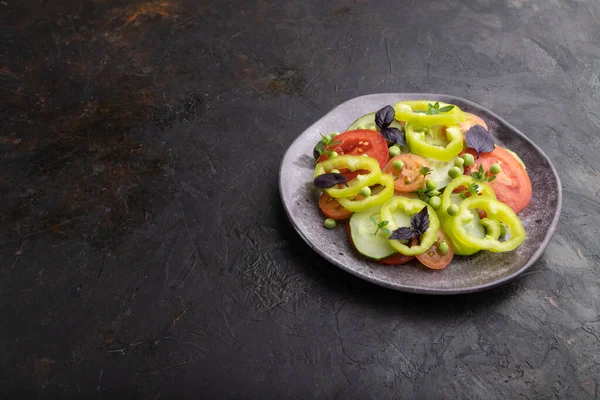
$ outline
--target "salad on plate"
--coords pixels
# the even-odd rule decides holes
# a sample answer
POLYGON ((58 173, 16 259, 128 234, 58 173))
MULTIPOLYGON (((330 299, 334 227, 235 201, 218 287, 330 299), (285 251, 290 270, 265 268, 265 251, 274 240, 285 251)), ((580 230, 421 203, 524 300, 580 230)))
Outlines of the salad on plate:
POLYGON ((506 252, 515 250, 527 237, 518 214, 526 208, 532 198, 532 186, 524 163, 514 151, 497 145, 485 121, 476 115, 464 112, 456 105, 426 100, 410 100, 388 105, 375 112, 360 117, 343 132, 324 135, 314 148, 315 165, 314 185, 322 191, 318 205, 324 217, 324 227, 330 229, 344 224, 351 244, 362 257, 387 265, 401 265, 415 259, 430 269, 442 269, 450 265, 454 256, 469 256, 481 251, 506 252))

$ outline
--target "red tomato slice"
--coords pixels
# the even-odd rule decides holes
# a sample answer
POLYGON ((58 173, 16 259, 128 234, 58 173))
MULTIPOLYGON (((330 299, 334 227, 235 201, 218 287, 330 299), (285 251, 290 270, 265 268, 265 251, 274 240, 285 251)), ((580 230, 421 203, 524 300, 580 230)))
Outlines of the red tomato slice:
MULTIPOLYGON (((335 145, 326 147, 327 151, 335 151, 340 155, 361 155, 366 154, 379 162, 381 168, 383 168, 388 159, 388 149, 386 140, 379 132, 370 130, 353 130, 341 134, 334 137, 333 142, 341 142, 335 145)), ((324 155, 319 158, 319 162, 324 161, 328 157, 324 155)))
POLYGON ((344 175, 346 178, 348 182, 356 178, 358 175, 363 174, 367 174, 370 172, 367 170, 360 170, 354 171, 352 172, 346 169, 345 170, 341 170, 340 173, 344 175))
POLYGON ((465 174, 469 174, 477 170, 481 164, 486 172, 493 163, 500 164, 501 171, 490 184, 494 190, 498 200, 506 204, 513 209, 516 214, 522 211, 530 202, 532 195, 532 188, 529 176, 526 171, 516 158, 502 147, 496 146, 493 152, 481 153, 478 159, 477 154, 473 149, 467 149, 475 158, 475 162, 471 167, 465 168, 465 174))
POLYGON ((476 125, 480 125, 483 126, 488 131, 488 127, 485 121, 476 115, 469 113, 465 112, 464 114, 467 119, 466 121, 459 123, 460 128, 463 134, 463 135, 472 127, 476 125))
POLYGON ((410 261, 416 257, 412 256, 408 256, 398 253, 389 257, 379 260, 372 260, 381 264, 388 265, 400 265, 408 263, 410 261))
POLYGON ((441 229, 437 233, 436 239, 433 245, 424 253, 416 256, 417 258, 422 264, 431 269, 442 269, 446 267, 452 261, 454 253, 454 249, 452 243, 441 229), (448 246, 448 252, 444 255, 440 254, 438 249, 439 243, 446 242, 448 246))
POLYGON ((394 186, 396 191, 400 193, 409 193, 422 188, 424 184, 424 177, 420 172, 421 166, 430 166, 425 159, 419 156, 412 154, 401 154, 394 157, 387 163, 383 169, 384 173, 394 176, 395 181, 394 186), (393 162, 396 160, 401 160, 404 164, 404 168, 400 171, 393 168, 393 162))
POLYGON ((326 193, 323 193, 319 199, 319 206, 321 210, 326 217, 331 218, 337 220, 341 220, 349 218, 352 214, 352 212, 347 210, 340 204, 338 200, 332 197, 326 193))

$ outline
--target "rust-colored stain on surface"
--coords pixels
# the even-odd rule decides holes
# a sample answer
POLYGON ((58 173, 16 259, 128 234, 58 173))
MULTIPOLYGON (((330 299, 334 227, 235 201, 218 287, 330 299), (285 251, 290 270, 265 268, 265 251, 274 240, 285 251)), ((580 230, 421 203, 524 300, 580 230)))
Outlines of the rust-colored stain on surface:
POLYGON ((138 19, 139 16, 152 17, 158 15, 165 17, 171 16, 176 6, 173 2, 161 1, 152 1, 136 5, 130 5, 114 9, 111 13, 112 15, 108 22, 111 22, 116 19, 123 20, 125 21, 121 27, 125 27, 131 24, 138 19))
POLYGON ((249 56, 245 54, 238 54, 234 63, 234 78, 243 85, 254 89, 261 92, 265 92, 275 94, 299 94, 306 85, 303 74, 296 66, 280 63, 274 67, 267 68, 249 59, 249 56))
POLYGON ((47 357, 42 357, 38 359, 37 359, 34 364, 34 368, 35 372, 38 377, 44 377, 48 375, 53 364, 55 363, 54 360, 47 357))
POLYGON ((177 315, 173 320, 172 322, 172 326, 175 326, 180 319, 182 318, 185 313, 185 311, 183 311, 177 315))
POLYGON ((332 16, 343 16, 351 13, 351 8, 349 7, 343 7, 332 12, 332 16))
POLYGON ((36 37, 36 48, 7 49, 13 54, 0 65, 0 82, 7 94, 0 99, 0 118, 3 122, 3 131, 0 135, 0 152, 6 155, 1 179, 8 194, 2 204, 7 224, 0 227, 0 239, 8 242, 39 231, 62 235, 81 229, 80 235, 90 233, 83 220, 93 219, 94 246, 115 246, 123 234, 147 223, 160 203, 168 200, 173 195, 165 191, 163 171, 174 163, 170 156, 152 137, 174 117, 169 111, 187 107, 180 100, 177 79, 190 69, 174 67, 170 62, 156 63, 157 56, 164 58, 168 47, 165 34, 177 28, 179 1, 171 0, 137 2, 95 0, 94 4, 62 3, 43 11, 31 10, 26 17, 8 27, 14 40, 26 42, 36 37), (42 24, 55 28, 54 33, 38 38, 37 28, 42 24))

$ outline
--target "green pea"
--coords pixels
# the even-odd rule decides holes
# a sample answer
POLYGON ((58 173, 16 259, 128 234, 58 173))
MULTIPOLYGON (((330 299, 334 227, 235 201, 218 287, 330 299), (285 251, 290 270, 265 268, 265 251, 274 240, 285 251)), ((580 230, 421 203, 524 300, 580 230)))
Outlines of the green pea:
POLYGON ((331 173, 335 173, 339 174, 341 172, 337 169, 333 169, 329 172, 331 173))
POLYGON ((335 151, 333 151, 329 154, 329 158, 337 157, 338 155, 339 154, 335 151))
POLYGON ((457 167, 453 167, 448 170, 448 174, 450 178, 454 179, 462 175, 461 169, 457 167))
POLYGON ((438 245, 438 251, 441 255, 445 255, 448 253, 449 249, 449 247, 447 243, 445 242, 443 242, 438 245))
POLYGON ((404 167, 405 166, 403 161, 398 159, 396 160, 394 160, 392 164, 393 168, 397 170, 402 170, 404 167))
POLYGON ((388 151, 389 151, 389 153, 390 157, 394 157, 399 155, 401 153, 401 149, 397 146, 391 146, 388 151))
POLYGON ((465 162, 465 160, 463 158, 459 157, 454 160, 454 165, 457 167, 462 167, 465 162))
POLYGON ((472 154, 467 153, 462 156, 462 157, 464 161, 464 166, 468 167, 474 164, 474 158, 472 154))
POLYGON ((324 227, 328 229, 334 229, 336 226, 337 225, 335 220, 331 218, 327 218, 324 222, 324 227))
POLYGON ((365 186, 366 187, 362 187, 359 192, 361 196, 365 197, 369 197, 371 194, 371 189, 369 187, 365 186))
POLYGON ((447 209, 447 213, 451 216, 456 216, 458 212, 458 206, 455 204, 451 204, 447 209))
POLYGON ((489 167, 489 171, 490 173, 495 175, 501 172, 501 168, 499 164, 495 163, 489 167))
POLYGON ((439 196, 434 196, 429 199, 429 205, 433 208, 437 210, 441 205, 441 200, 439 196))
POLYGON ((428 190, 432 190, 436 189, 437 185, 435 181, 431 179, 428 179, 426 182, 426 187, 428 190))
POLYGON ((507 233, 507 228, 505 224, 503 223, 501 223, 500 226, 500 236, 505 236, 507 233))

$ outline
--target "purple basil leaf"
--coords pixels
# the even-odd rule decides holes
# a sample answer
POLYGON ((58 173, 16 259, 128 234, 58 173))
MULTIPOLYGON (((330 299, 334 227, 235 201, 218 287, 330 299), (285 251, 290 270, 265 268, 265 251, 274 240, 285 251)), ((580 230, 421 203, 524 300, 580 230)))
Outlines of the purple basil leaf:
POLYGON ((381 133, 388 143, 389 142, 402 146, 406 146, 405 136, 404 133, 397 128, 383 127, 385 128, 381 128, 381 133))
POLYGON ((421 211, 413 216, 411 220, 411 226, 416 235, 417 236, 421 235, 425 233, 429 227, 429 219, 428 210, 425 206, 421 211))
POLYGON ((400 227, 393 231, 391 235, 387 238, 389 239, 400 240, 409 240, 414 238, 418 236, 417 235, 411 228, 407 227, 400 227))
POLYGON ((490 152, 494 150, 494 142, 490 134, 485 128, 480 125, 475 125, 469 129, 466 135, 466 141, 467 147, 474 149, 478 154, 484 152, 490 152))
POLYGON ((388 105, 376 112, 375 121, 376 125, 381 129, 386 128, 392 123, 394 119, 395 113, 394 108, 388 105))
POLYGON ((338 184, 344 184, 348 186, 347 180, 345 176, 341 174, 337 173, 327 173, 317 176, 314 180, 314 184, 319 188, 323 189, 330 188, 338 184))

